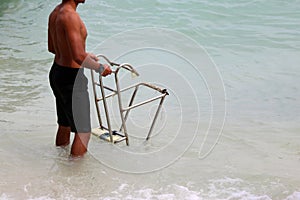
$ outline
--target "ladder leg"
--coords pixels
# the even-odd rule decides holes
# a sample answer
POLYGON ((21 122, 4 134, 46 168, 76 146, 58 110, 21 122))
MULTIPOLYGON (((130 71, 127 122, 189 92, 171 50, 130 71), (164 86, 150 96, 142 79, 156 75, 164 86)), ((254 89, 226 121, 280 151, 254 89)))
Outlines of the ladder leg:
POLYGON ((150 140, 149 139, 152 132, 157 119, 159 113, 161 109, 162 105, 164 101, 165 96, 163 96, 159 104, 158 108, 156 112, 150 128, 150 129, 146 138, 146 140, 150 140))
MULTIPOLYGON (((128 106, 128 107, 132 106, 134 100, 136 96, 138 88, 138 86, 136 86, 134 91, 130 100, 130 102, 128 106)), ((126 122, 130 112, 130 110, 127 110, 125 114, 125 122, 126 122)), ((122 124, 119 130, 120 132, 122 130, 123 126, 123 124, 122 124)))
POLYGON ((128 147, 129 143, 128 136, 127 132, 126 123, 124 115, 123 110, 121 99, 121 96, 119 84, 117 74, 116 72, 115 76, 115 80, 117 92, 118 99, 119 109, 121 119, 122 123, 122 126, 124 131, 123 131, 126 138, 126 144, 128 147))
POLYGON ((96 85, 93 71, 92 69, 91 71, 92 87, 93 88, 94 100, 96 108, 98 120, 100 128, 104 127, 103 126, 101 118, 100 111, 97 98, 96 88, 95 84, 96 85))
POLYGON ((110 135, 110 139, 111 143, 114 143, 113 138, 111 126, 111 122, 110 121, 108 108, 106 100, 105 95, 103 84, 102 77, 103 76, 99 75, 99 80, 101 92, 103 100, 103 104, 105 112, 107 122, 108 130, 110 135))

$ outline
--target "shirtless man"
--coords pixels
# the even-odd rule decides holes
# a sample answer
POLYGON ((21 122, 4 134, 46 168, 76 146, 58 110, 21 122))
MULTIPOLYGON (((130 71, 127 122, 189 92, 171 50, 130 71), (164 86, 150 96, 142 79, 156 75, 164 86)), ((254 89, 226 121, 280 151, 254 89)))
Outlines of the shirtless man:
POLYGON ((97 62, 98 60, 96 56, 85 51, 85 43, 87 35, 87 31, 85 26, 76 10, 79 3, 84 3, 86 0, 62 0, 62 3, 57 6, 52 12, 49 17, 48 30, 48 50, 55 55, 54 62, 49 75, 50 84, 56 99, 56 102, 58 129, 56 137, 56 146, 67 146, 70 142, 70 131, 75 132, 74 140, 71 149, 71 155, 75 157, 82 156, 87 152, 87 148, 90 137, 91 128, 90 127, 89 99, 87 91, 87 80, 83 73, 83 67, 86 68, 92 69, 104 76, 111 74, 111 70, 109 66, 105 64, 103 65, 97 62), (81 80, 78 86, 74 86, 77 79, 81 80))

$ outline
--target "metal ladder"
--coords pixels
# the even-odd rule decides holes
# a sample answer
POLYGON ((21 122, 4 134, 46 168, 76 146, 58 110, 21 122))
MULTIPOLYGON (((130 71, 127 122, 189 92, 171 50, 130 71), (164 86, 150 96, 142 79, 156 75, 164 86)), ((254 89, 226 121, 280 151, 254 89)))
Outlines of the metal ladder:
POLYGON ((130 145, 129 144, 128 134, 126 124, 130 111, 131 110, 138 107, 152 102, 156 100, 160 100, 154 117, 147 135, 146 140, 150 140, 149 139, 153 130, 159 113, 162 107, 162 105, 166 96, 169 95, 166 89, 163 89, 151 84, 142 82, 130 86, 125 88, 121 89, 119 83, 118 74, 119 70, 123 69, 127 70, 138 77, 139 75, 137 72, 131 65, 127 63, 119 64, 112 62, 106 57, 103 55, 97 55, 98 58, 102 58, 112 67, 117 67, 112 72, 114 75, 114 79, 116 88, 115 89, 108 87, 103 84, 102 76, 99 74, 99 82, 95 82, 94 72, 95 71, 91 70, 92 84, 94 97, 99 125, 99 127, 92 129, 92 134, 104 140, 112 143, 116 143, 126 141, 126 145, 130 145), (107 103, 107 99, 114 96, 118 96, 118 106, 121 119, 121 127, 117 130, 113 130, 111 126, 111 122, 109 114, 109 109, 107 103), (135 103, 134 105, 134 101, 140 87, 145 87, 159 92, 159 95, 141 102, 135 103), (121 93, 129 90, 133 90, 132 97, 131 95, 130 101, 127 107, 123 107, 122 102, 122 97, 121 93), (104 126, 102 120, 100 110, 100 105, 99 105, 102 100, 105 113, 107 127, 104 126), (97 92, 97 88, 100 88, 101 98, 98 97, 97 92), (110 94, 106 95, 105 90, 112 92, 110 94))

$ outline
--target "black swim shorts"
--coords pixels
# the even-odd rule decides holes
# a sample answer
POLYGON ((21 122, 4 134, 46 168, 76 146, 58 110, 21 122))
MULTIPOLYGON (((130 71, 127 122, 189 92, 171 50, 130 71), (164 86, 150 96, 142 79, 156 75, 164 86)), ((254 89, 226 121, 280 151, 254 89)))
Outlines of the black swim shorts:
POLYGON ((91 132, 90 117, 90 105, 88 92, 87 88, 88 81, 84 74, 83 68, 72 68, 58 65, 54 62, 50 71, 49 76, 50 85, 53 91, 54 95, 56 99, 57 123, 62 126, 71 127, 71 131, 77 133, 84 133, 91 132))

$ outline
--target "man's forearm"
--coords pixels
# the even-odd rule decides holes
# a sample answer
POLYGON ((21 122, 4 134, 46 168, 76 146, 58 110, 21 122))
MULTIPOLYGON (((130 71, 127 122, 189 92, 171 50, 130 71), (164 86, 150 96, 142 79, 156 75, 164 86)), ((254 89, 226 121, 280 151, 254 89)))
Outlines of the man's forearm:
POLYGON ((81 65, 82 67, 95 70, 99 70, 100 66, 100 62, 99 64, 91 55, 87 54, 86 58, 84 60, 81 65))

